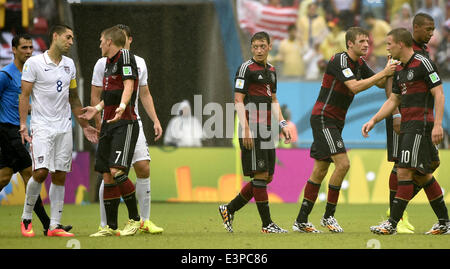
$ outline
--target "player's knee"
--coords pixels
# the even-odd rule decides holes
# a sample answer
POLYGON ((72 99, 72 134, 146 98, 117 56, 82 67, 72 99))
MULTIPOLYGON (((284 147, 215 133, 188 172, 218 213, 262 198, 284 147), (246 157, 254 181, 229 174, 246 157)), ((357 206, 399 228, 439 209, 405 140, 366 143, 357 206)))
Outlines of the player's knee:
POLYGON ((335 165, 336 169, 345 173, 350 169, 350 163, 347 159, 346 161, 341 161, 337 163, 335 163, 335 165))
POLYGON ((2 173, 0 176, 0 190, 2 189, 10 182, 11 176, 2 173))
POLYGON ((137 162, 133 165, 136 175, 137 178, 148 178, 150 175, 150 169, 149 162, 147 161, 141 161, 137 162))
POLYGON ((42 183, 47 178, 49 171, 46 169, 40 169, 33 171, 32 176, 33 174, 33 179, 37 182, 42 183))

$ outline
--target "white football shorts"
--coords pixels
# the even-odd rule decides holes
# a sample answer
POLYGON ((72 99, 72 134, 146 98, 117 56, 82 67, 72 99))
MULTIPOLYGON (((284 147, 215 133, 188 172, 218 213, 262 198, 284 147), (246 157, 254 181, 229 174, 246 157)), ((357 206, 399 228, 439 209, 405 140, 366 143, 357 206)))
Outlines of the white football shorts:
POLYGON ((150 161, 151 160, 145 135, 143 129, 142 124, 139 124, 139 134, 134 153, 132 160, 132 164, 133 164, 139 161, 146 160, 150 161))
POLYGON ((33 170, 44 168, 48 169, 51 172, 60 171, 69 172, 71 171, 72 155, 73 145, 72 130, 62 133, 56 130, 48 128, 32 128, 32 141, 31 148, 33 164, 33 170))

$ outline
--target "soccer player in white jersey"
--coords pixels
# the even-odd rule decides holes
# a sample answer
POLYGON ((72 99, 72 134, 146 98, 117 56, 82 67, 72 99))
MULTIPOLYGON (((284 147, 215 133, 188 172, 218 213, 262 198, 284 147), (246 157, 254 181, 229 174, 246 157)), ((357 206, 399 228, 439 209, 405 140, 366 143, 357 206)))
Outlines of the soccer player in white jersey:
MULTIPOLYGON (((150 219, 151 196, 150 193, 150 167, 149 163, 151 159, 149 154, 148 147, 138 109, 138 99, 140 99, 148 115, 154 124, 155 138, 155 142, 162 136, 162 129, 154 107, 154 103, 148 85, 148 76, 147 67, 144 59, 135 54, 136 63, 138 68, 139 82, 138 94, 136 95, 135 110, 139 124, 139 135, 132 161, 133 166, 137 177, 136 186, 136 194, 139 206, 141 219, 141 226, 140 231, 153 234, 162 233, 164 229, 155 225, 150 219)), ((102 91, 105 66, 106 62, 106 56, 98 60, 94 67, 93 76, 91 84, 91 105, 99 104, 102 91)), ((104 230, 107 224, 103 198, 104 182, 102 181, 99 189, 100 211, 101 222, 98 231, 90 236, 95 237, 104 236, 104 230)), ((116 26, 123 30, 126 36, 126 40, 125 49, 129 50, 132 42, 132 37, 130 27, 120 24, 116 26)), ((101 122, 99 113, 95 118, 96 125, 99 130, 101 122)))
POLYGON ((76 81, 76 70, 73 60, 63 55, 69 51, 73 43, 74 34, 71 28, 65 25, 56 25, 51 28, 50 35, 51 42, 50 49, 43 54, 31 57, 24 64, 22 76, 22 93, 19 98, 20 130, 22 141, 27 140, 31 145, 33 168, 33 172, 27 186, 21 226, 22 234, 28 237, 34 236, 31 223, 33 208, 40 193, 42 184, 50 171, 52 180, 49 191, 51 213, 50 226, 46 236, 75 236, 63 230, 60 223, 64 201, 66 173, 71 171, 73 141, 71 111, 83 129, 84 134, 89 141, 94 143, 98 142, 98 131, 85 120, 78 119, 82 106, 78 95, 76 81), (31 138, 28 134, 27 119, 30 95, 31 97, 31 120, 30 124, 31 138))

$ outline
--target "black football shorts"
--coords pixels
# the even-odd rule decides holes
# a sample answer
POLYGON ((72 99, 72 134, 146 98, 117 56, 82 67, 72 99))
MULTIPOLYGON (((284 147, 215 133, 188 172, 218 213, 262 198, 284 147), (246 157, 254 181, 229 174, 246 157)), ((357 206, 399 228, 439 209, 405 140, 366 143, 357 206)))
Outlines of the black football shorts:
POLYGON ((341 135, 343 130, 339 128, 316 128, 312 127, 313 137, 314 140, 311 146, 310 152, 310 156, 316 160, 332 162, 331 156, 337 154, 342 153, 346 153, 346 149, 341 135))
POLYGON ((102 124, 102 129, 101 129, 99 142, 96 154, 95 171, 102 173, 109 173, 111 168, 117 168, 123 170, 128 173, 131 163, 138 137, 139 133, 139 126, 137 120, 128 124, 118 126, 112 129, 108 129, 106 124, 102 124))
POLYGON ((424 134, 408 133, 404 133, 400 135, 399 152, 398 151, 399 157, 398 167, 403 168, 414 169, 418 174, 423 175, 433 173, 437 169, 439 162, 439 155, 437 146, 432 143, 431 137, 431 133, 424 134))
POLYGON ((19 127, 11 124, 5 123, 0 123, 0 169, 7 167, 12 169, 14 173, 21 171, 26 168, 30 167, 32 164, 31 156, 26 147, 22 144, 21 137, 19 131, 19 127))

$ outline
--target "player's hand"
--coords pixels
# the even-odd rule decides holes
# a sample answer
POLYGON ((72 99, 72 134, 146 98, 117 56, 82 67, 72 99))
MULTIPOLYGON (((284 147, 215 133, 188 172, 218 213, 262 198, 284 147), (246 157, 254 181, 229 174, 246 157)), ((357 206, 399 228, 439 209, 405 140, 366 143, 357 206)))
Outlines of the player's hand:
POLYGON ((28 130, 26 125, 20 125, 19 134, 20 132, 22 144, 25 144, 25 141, 29 143, 33 142, 32 141, 32 139, 28 134, 28 130))
POLYGON ((290 144, 291 142, 291 135, 290 128, 286 126, 287 127, 282 128, 282 132, 284 136, 285 140, 284 138, 284 143, 286 144, 290 144))
POLYGON ((361 131, 364 138, 365 136, 365 138, 369 137, 369 134, 368 134, 371 129, 373 129, 373 128, 375 124, 373 120, 370 120, 370 121, 364 124, 361 131))
POLYGON ((385 72, 385 75, 389 77, 389 76, 393 76, 394 73, 397 67, 397 63, 394 61, 388 60, 388 61, 383 71, 385 72))
POLYGON ((395 118, 393 120, 393 130, 398 134, 400 134, 401 120, 401 118, 399 117, 395 118))
POLYGON ((82 128, 85 136, 90 142, 95 144, 98 143, 98 137, 99 131, 95 128, 89 125, 90 126, 82 128))
POLYGON ((160 139, 162 135, 163 131, 159 121, 158 121, 156 122, 155 122, 153 127, 155 132, 155 136, 154 141, 156 141, 160 139))
POLYGON ((254 144, 253 137, 251 132, 249 128, 248 128, 244 130, 243 143, 244 148, 248 150, 251 150, 253 148, 254 144))
POLYGON ((88 106, 81 109, 81 110, 83 113, 77 117, 80 119, 87 120, 91 120, 98 112, 99 111, 95 108, 96 107, 88 106))
POLYGON ((432 130, 432 140, 433 144, 437 145, 441 143, 443 139, 444 135, 442 125, 434 125, 433 129, 432 130))
POLYGON ((118 107, 115 112, 116 112, 116 113, 113 119, 109 120, 107 120, 107 123, 112 123, 116 122, 121 119, 122 115, 124 111, 124 109, 120 107, 118 107))

